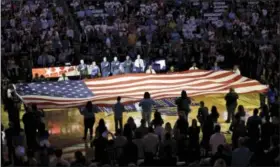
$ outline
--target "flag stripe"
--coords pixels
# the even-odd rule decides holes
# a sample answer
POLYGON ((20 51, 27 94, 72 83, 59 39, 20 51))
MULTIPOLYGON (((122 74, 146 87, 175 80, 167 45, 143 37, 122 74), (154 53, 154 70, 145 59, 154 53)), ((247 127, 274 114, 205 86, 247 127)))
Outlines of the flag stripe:
MULTIPOLYGON (((36 103, 39 108, 53 108, 76 107, 85 105, 86 101, 91 101, 95 104, 101 106, 112 106, 116 101, 116 96, 122 96, 122 103, 129 104, 137 102, 143 98, 143 94, 148 91, 155 100, 160 99, 173 98, 179 96, 182 90, 186 90, 189 96, 191 97, 203 95, 220 94, 224 94, 228 92, 229 88, 235 88, 237 93, 263 92, 267 89, 267 86, 261 85, 258 81, 247 78, 229 71, 212 71, 195 70, 191 71, 187 71, 178 73, 166 74, 158 74, 154 75, 146 74, 128 74, 96 79, 84 80, 85 88, 82 83, 71 83, 72 87, 68 85, 62 86, 61 87, 64 91, 66 86, 69 90, 77 84, 81 85, 79 88, 86 92, 87 91, 92 92, 92 94, 81 95, 79 90, 71 94, 71 91, 67 91, 68 95, 63 97, 55 96, 32 94, 27 93, 23 94, 18 93, 21 99, 26 103, 36 103)), ((56 90, 59 91, 60 87, 56 90)))

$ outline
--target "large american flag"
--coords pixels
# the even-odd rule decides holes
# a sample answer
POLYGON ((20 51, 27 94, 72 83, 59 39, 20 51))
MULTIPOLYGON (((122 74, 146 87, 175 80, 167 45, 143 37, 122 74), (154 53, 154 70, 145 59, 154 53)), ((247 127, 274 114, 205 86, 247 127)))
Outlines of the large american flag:
POLYGON ((224 94, 228 92, 230 88, 235 88, 235 91, 240 94, 255 92, 266 92, 267 86, 261 84, 257 81, 234 73, 230 71, 215 71, 193 70, 179 73, 161 74, 132 74, 120 75, 103 78, 75 81, 42 82, 40 83, 24 83, 15 85, 17 93, 24 103, 28 104, 33 103, 37 104, 39 108, 47 108, 51 109, 56 108, 66 108, 84 106, 88 100, 99 106, 112 106, 116 101, 117 96, 121 96, 123 103, 128 104, 137 102, 143 98, 144 92, 149 92, 153 99, 164 99, 178 97, 182 90, 186 90, 189 97, 214 94, 224 94))

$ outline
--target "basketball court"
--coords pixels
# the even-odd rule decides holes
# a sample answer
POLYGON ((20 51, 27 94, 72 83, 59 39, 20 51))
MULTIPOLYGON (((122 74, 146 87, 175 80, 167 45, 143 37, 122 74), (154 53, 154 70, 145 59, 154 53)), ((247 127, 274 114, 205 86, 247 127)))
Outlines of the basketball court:
MULTIPOLYGON (((63 148, 66 157, 73 157, 74 152, 78 150, 85 150, 85 145, 82 139, 83 135, 83 117, 77 108, 73 108, 71 109, 53 109, 45 110, 45 122, 48 128, 50 135, 50 141, 53 146, 63 148)), ((228 131, 229 125, 225 123, 227 115, 226 111, 225 106, 224 94, 220 94, 216 95, 208 95, 193 97, 193 102, 198 103, 203 100, 210 111, 212 105, 216 106, 220 115, 219 122, 222 128, 222 132, 228 131)), ((251 115, 254 108, 259 108, 259 94, 257 93, 240 94, 239 97, 238 104, 244 106, 247 113, 247 117, 251 115)), ((177 117, 176 108, 172 107, 173 108, 162 108, 158 110, 162 113, 163 120, 164 118, 164 123, 170 122, 173 127, 176 121, 177 117)), ((114 125, 114 117, 113 113, 101 112, 96 114, 96 120, 95 127, 101 118, 104 119, 109 130, 114 133, 115 130, 114 125)), ((127 119, 130 117, 133 117, 137 125, 140 125, 141 114, 138 110, 133 112, 125 112, 123 115, 123 123, 125 124, 127 119)), ((191 123, 191 120, 196 118, 198 106, 192 106, 192 111, 189 115, 189 123, 191 123)), ((3 111, 3 106, 2 109, 2 114, 1 121, 6 128, 8 125, 8 118, 7 113, 3 111)), ((230 142, 230 137, 231 136, 227 135, 228 142, 230 142)), ((21 112, 21 118, 24 113, 23 109, 21 112)), ((21 126, 23 129, 23 125, 21 121, 21 126)))

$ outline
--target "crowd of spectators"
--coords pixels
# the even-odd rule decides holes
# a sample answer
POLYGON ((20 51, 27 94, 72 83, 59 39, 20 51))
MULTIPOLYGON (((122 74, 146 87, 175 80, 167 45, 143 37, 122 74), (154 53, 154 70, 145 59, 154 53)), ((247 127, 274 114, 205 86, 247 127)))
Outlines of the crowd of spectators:
POLYGON ((231 69, 235 65, 239 65, 242 75, 279 85, 279 37, 280 33, 279 16, 280 5, 278 1, 266 1, 256 0, 244 1, 238 0, 232 1, 224 0, 214 1, 184 0, 152 1, 148 0, 128 1, 121 0, 117 1, 96 1, 68 0, 69 10, 80 29, 79 53, 73 46, 74 32, 73 28, 67 25, 62 8, 57 6, 53 1, 23 1, 21 9, 12 7, 2 1, 2 11, 6 11, 2 17, 2 34, 3 39, 2 46, 2 52, 16 55, 16 59, 9 56, 1 63, 8 69, 1 72, 6 76, 16 75, 20 77, 19 73, 29 74, 31 80, 30 72, 32 67, 60 66, 66 63, 79 64, 80 59, 84 59, 86 64, 91 64, 94 60, 99 66, 105 56, 110 63, 116 56, 122 63, 128 54, 133 62, 138 54, 148 63, 156 59, 166 59, 168 67, 175 66, 175 70, 187 70, 194 61, 199 69, 211 69, 216 62, 223 69, 231 69))
POLYGON ((279 48, 279 37, 280 33, 279 16, 279 12, 280 6, 278 1, 260 1, 256 0, 246 1, 200 1, 196 0, 176 1, 151 1, 147 0, 139 1, 91 1, 69 0, 68 3, 81 29, 81 59, 84 58, 89 65, 92 61, 101 62, 104 56, 111 62, 116 55, 123 62, 128 54, 134 61, 139 53, 148 63, 151 60, 162 58, 167 60, 169 66, 174 65, 180 70, 188 69, 191 65, 195 61, 199 69, 211 69, 215 62, 224 69, 232 68, 236 64, 240 66, 241 73, 246 76, 259 79, 263 78, 270 83, 279 84, 279 48))
MULTIPOLYGON (((125 166, 213 166, 217 167, 236 166, 278 166, 280 161, 279 152, 279 114, 275 115, 278 111, 276 102, 270 109, 265 105, 259 113, 259 109, 254 109, 253 115, 246 121, 244 107, 240 105, 230 128, 232 135, 231 141, 226 140, 225 134, 221 132, 221 127, 217 122, 219 115, 215 106, 212 106, 211 112, 204 117, 201 117, 201 111, 208 110, 202 101, 197 116, 200 123, 200 127, 197 120, 193 119, 190 126, 185 118, 180 114, 173 128, 170 123, 163 120, 160 112, 155 111, 149 127, 144 119, 141 120, 141 125, 137 127, 132 117, 128 118, 122 129, 117 129, 115 134, 111 133, 106 126, 105 120, 100 119, 94 131, 94 138, 90 140, 90 145, 94 153, 92 157, 85 156, 81 151, 76 151, 74 155, 75 159, 72 163, 63 158, 63 153, 61 149, 57 148, 53 148, 48 140, 48 134, 42 121, 43 113, 34 106, 26 108, 27 112, 23 115, 24 129, 26 137, 27 150, 24 144, 24 140, 20 131, 12 123, 5 131, 7 141, 9 160, 16 166, 48 166, 52 167, 61 166, 110 166, 114 165, 125 166)), ((2 162, 9 164, 3 156, 2 162)))
POLYGON ((45 0, 26 0, 18 1, 20 3, 15 3, 16 1, 7 0, 5 1, 1 1, 1 11, 2 15, 1 20, 1 38, 2 40, 1 44, 2 62, 2 76, 6 76, 14 81, 21 80, 26 81, 27 79, 31 80, 31 71, 32 67, 41 66, 48 66, 57 65, 61 62, 72 58, 71 55, 73 50, 72 47, 73 31, 67 24, 67 19, 69 18, 64 17, 64 12, 62 7, 56 5, 55 1, 45 0), (41 54, 44 58, 39 58, 41 54))

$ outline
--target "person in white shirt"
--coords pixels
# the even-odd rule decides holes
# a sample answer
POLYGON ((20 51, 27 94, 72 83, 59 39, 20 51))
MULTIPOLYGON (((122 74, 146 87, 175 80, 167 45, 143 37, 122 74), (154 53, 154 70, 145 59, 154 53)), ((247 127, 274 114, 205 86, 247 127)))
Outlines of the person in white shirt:
POLYGON ((233 72, 239 75, 241 75, 241 73, 237 65, 236 64, 233 68, 233 72))
POLYGON ((216 132, 211 136, 209 144, 211 147, 212 151, 212 155, 214 155, 217 151, 218 146, 221 145, 225 145, 226 143, 226 139, 224 135, 224 133, 223 135, 220 131, 221 129, 220 125, 216 125, 214 131, 216 132))
POLYGON ((57 80, 59 81, 65 81, 69 80, 65 73, 62 73, 61 77, 57 80))
POLYGON ((154 133, 154 131, 152 127, 149 127, 149 133, 143 137, 144 148, 144 152, 149 153, 153 153, 154 155, 157 151, 158 146, 159 144, 159 140, 158 136, 154 133))
POLYGON ((152 68, 152 65, 149 65, 148 69, 146 70, 146 74, 156 74, 155 70, 152 68))
POLYGON ((62 155, 63 153, 61 149, 57 149, 55 152, 55 158, 50 162, 49 166, 52 167, 61 166, 70 167, 70 163, 62 158, 62 155))
POLYGON ((195 62, 194 62, 192 66, 192 67, 189 68, 189 70, 198 70, 198 69, 195 62))
POLYGON ((134 65, 136 69, 137 74, 138 73, 143 72, 145 67, 143 59, 142 60, 140 55, 137 55, 137 59, 135 60, 134 65))

